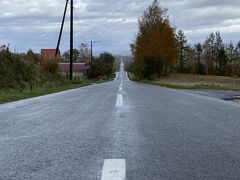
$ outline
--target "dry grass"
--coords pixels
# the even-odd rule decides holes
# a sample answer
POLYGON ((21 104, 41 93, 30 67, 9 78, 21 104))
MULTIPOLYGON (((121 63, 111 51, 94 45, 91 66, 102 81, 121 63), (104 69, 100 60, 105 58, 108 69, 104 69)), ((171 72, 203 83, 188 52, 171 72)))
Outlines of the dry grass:
POLYGON ((240 78, 229 77, 217 76, 197 75, 183 74, 182 74, 171 74, 171 75, 165 78, 149 82, 152 84, 154 84, 172 88, 183 89, 202 89, 200 88, 207 89, 216 89, 229 90, 233 90, 240 91, 240 78))

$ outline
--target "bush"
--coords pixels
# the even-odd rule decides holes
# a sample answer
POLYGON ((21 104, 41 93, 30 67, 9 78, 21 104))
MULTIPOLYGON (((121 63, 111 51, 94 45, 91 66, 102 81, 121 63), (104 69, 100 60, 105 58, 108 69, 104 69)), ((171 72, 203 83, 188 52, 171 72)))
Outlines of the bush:
POLYGON ((102 53, 98 59, 94 60, 94 63, 90 66, 90 70, 88 71, 87 76, 90 78, 97 78, 101 77, 108 76, 108 77, 112 75, 114 71, 114 63, 115 59, 114 56, 109 53, 102 53))
POLYGON ((56 74, 58 71, 58 66, 57 62, 49 60, 45 60, 42 65, 44 69, 50 73, 51 74, 56 74))
POLYGON ((28 87, 33 88, 33 86, 40 87, 48 83, 54 82, 62 82, 65 80, 63 76, 56 74, 55 74, 57 70, 57 64, 55 63, 47 63, 46 66, 48 72, 38 65, 32 64, 34 63, 27 61, 29 60, 23 60, 21 56, 13 54, 8 50, 2 49, 0 47, 0 89, 20 89, 20 91, 25 88, 28 87), (49 74, 52 73, 54 74, 49 74))

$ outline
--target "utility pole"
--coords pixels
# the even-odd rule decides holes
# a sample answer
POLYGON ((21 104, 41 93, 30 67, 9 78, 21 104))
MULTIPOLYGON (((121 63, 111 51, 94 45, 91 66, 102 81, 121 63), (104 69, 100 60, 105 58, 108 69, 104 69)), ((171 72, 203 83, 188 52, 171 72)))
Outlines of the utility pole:
POLYGON ((71 0, 71 5, 70 10, 71 8, 70 17, 70 80, 74 79, 73 78, 73 8, 74 10, 73 4, 73 0, 71 0))
POLYGON ((55 58, 56 58, 59 53, 59 48, 61 40, 63 29, 66 15, 67 7, 69 0, 66 0, 66 5, 65 6, 64 13, 63 17, 60 31, 57 45, 56 49, 55 58))
POLYGON ((90 57, 91 57, 90 63, 92 66, 93 60, 93 50, 92 52, 93 45, 93 41, 91 41, 91 53, 90 57))

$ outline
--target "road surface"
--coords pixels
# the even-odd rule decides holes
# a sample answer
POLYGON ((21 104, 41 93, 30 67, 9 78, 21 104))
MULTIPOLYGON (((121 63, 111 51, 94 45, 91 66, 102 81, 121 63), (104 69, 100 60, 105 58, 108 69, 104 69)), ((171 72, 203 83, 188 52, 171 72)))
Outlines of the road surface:
POLYGON ((240 179, 240 105, 235 103, 191 93, 132 82, 128 79, 122 67, 115 81, 35 98, 6 104, 0 106, 0 180, 7 180, 118 180, 179 180, 208 179, 213 180, 240 179))
POLYGON ((212 97, 213 97, 224 100, 231 101, 232 101, 240 99, 240 92, 238 91, 221 90, 215 90, 201 89, 198 89, 194 90, 183 90, 186 91, 193 93, 207 96, 212 97))

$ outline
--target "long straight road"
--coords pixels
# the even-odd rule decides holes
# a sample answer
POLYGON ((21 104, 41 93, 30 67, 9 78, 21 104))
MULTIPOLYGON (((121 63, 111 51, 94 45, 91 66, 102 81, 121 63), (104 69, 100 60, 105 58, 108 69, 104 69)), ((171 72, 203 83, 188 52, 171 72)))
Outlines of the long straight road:
POLYGON ((129 81, 121 64, 121 69, 115 81, 35 98, 6 104, 0 106, 0 180, 7 180, 118 180, 173 180, 178 179, 182 180, 205 179, 213 180, 240 179, 240 105, 234 103, 190 93, 137 83, 129 81))

